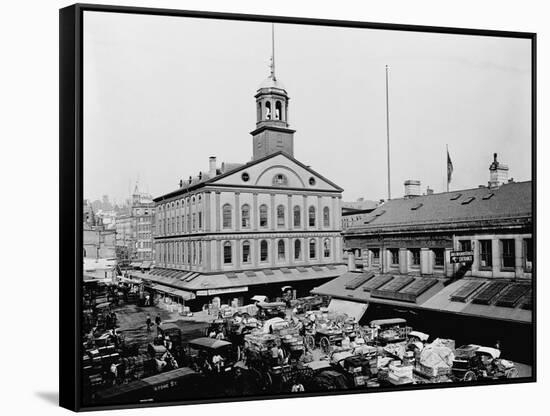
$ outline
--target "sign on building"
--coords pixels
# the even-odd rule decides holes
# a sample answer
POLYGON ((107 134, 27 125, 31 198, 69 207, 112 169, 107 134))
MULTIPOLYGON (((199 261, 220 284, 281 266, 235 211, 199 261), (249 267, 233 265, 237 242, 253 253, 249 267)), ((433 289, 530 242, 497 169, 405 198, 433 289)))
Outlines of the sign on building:
POLYGON ((450 256, 450 262, 453 263, 473 263, 474 256, 474 252, 472 251, 451 251, 450 256))

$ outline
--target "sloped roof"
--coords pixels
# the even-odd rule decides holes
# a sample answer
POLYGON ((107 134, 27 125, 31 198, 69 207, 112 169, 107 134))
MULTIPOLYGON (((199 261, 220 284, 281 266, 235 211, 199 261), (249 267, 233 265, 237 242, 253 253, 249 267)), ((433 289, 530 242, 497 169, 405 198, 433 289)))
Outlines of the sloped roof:
POLYGON ((346 231, 346 234, 387 231, 404 227, 425 226, 449 223, 459 224, 460 222, 520 218, 530 219, 532 215, 532 181, 506 183, 497 189, 491 189, 484 187, 421 196, 410 198, 393 199, 386 202, 370 213, 364 215, 363 221, 357 223, 346 231))
POLYGON ((153 201, 157 202, 174 197, 181 194, 188 192, 208 184, 237 172, 245 169, 279 155, 283 155, 287 158, 316 176, 320 178, 339 190, 339 191, 343 191, 343 189, 320 174, 283 151, 279 151, 274 153, 265 156, 265 157, 254 160, 244 164, 227 164, 229 169, 211 178, 207 173, 203 173, 201 179, 195 178, 192 180, 191 184, 185 182, 183 187, 153 199, 153 201))

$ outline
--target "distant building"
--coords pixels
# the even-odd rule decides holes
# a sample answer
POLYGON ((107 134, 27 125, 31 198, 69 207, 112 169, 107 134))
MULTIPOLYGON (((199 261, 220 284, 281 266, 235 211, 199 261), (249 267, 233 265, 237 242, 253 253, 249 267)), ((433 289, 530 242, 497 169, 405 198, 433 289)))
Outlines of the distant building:
POLYGON ((116 236, 116 242, 118 249, 118 254, 121 260, 128 260, 137 263, 146 261, 150 268, 150 263, 154 260, 153 239, 155 211, 155 207, 150 195, 141 193, 136 184, 130 203, 129 209, 127 213, 123 211, 117 214, 115 222, 116 236))

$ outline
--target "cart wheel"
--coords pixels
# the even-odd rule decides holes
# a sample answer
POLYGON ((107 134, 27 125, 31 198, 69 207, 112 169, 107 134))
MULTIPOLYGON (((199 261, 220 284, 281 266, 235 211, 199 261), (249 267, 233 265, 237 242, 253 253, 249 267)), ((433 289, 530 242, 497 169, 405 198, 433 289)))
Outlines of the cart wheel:
POLYGON ((473 371, 467 371, 464 376, 463 379, 463 381, 473 381, 477 380, 477 377, 473 371))
POLYGON ((306 346, 308 350, 313 350, 315 347, 315 340, 313 336, 311 335, 306 335, 304 340, 305 346, 306 346))
POLYGON ((330 342, 328 338, 327 337, 323 337, 320 341, 320 345, 321 349, 325 354, 329 353, 330 349, 330 342))
POLYGON ((519 375, 519 373, 516 367, 509 369, 506 373, 506 378, 517 378, 519 375))

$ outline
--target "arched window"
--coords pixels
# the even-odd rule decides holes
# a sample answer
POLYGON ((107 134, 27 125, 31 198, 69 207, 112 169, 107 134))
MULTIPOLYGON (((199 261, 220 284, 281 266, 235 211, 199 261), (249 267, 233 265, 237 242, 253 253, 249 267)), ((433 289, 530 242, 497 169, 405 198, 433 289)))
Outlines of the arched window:
POLYGON ((330 240, 327 238, 325 238, 323 242, 323 249, 324 257, 326 258, 330 257, 330 240))
POLYGON ((262 108, 261 102, 258 102, 257 115, 257 120, 259 121, 261 120, 262 108))
POLYGON ((245 228, 249 228, 250 226, 250 208, 248 204, 244 204, 241 209, 242 227, 245 228))
POLYGON ((276 101, 275 110, 275 120, 281 120, 282 116, 282 105, 280 101, 276 101))
POLYGON ((300 260, 301 258, 301 241, 297 239, 294 243, 294 259, 296 260, 300 260))
POLYGON ((232 222, 232 218, 231 205, 229 204, 224 204, 222 209, 223 215, 223 228, 231 228, 232 222))
POLYGON ((278 258, 280 260, 285 260, 285 245, 284 240, 280 239, 277 244, 278 258))
POLYGON ((309 258, 311 259, 315 259, 316 257, 316 240, 312 238, 309 242, 309 258))
POLYGON ((260 243, 260 261, 262 261, 263 262, 268 260, 268 244, 266 240, 262 240, 260 243))
POLYGON ((299 206, 294 206, 293 211, 293 223, 294 227, 300 227, 301 223, 301 210, 299 206))
POLYGON ((224 264, 228 264, 232 263, 232 247, 231 242, 227 241, 223 244, 223 252, 224 260, 224 264))
POLYGON ((250 243, 249 241, 245 241, 243 242, 242 251, 242 262, 245 263, 250 263, 251 259, 250 250, 250 243))
POLYGON ((268 210, 267 205, 263 204, 262 204, 259 209, 259 217, 260 227, 267 227, 268 225, 268 210))
POLYGON ((277 226, 280 227, 284 227, 285 223, 285 219, 284 206, 282 205, 278 205, 277 208, 277 226))
POLYGON ((310 206, 309 209, 309 225, 310 227, 314 227, 316 222, 316 215, 315 208, 314 206, 310 206))
POLYGON ((325 227, 329 227, 330 225, 330 212, 329 207, 324 207, 323 210, 323 226, 325 227))
POLYGON ((265 104, 265 107, 266 111, 265 116, 266 120, 271 120, 272 116, 271 111, 271 104, 268 100, 265 104))

